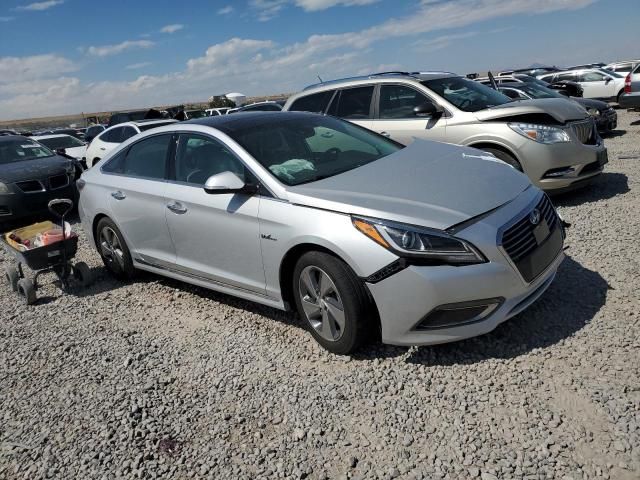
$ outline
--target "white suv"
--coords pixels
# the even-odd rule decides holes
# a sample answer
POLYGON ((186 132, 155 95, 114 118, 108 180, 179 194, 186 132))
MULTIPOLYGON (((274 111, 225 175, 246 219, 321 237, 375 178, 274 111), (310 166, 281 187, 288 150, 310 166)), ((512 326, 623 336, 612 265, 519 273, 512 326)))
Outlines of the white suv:
POLYGON ((595 68, 557 72, 537 76, 538 79, 551 83, 562 81, 571 81, 579 83, 583 89, 583 98, 595 99, 618 102, 620 97, 624 91, 624 76, 612 71, 595 68))
POLYGON ((105 130, 93 139, 87 148, 85 156, 87 164, 87 167, 91 167, 103 158, 107 153, 120 144, 141 132, 162 126, 177 122, 176 120, 158 119, 152 120, 142 120, 117 124, 105 130))

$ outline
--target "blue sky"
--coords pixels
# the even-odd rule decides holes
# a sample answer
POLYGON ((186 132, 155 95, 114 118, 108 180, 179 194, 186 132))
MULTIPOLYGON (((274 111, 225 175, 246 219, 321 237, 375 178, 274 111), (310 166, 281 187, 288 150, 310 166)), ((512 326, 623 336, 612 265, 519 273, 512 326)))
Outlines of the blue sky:
POLYGON ((640 4, 638 0, 202 0, 150 0, 95 2, 76 0, 0 0, 0 120, 137 107, 206 100, 210 95, 239 91, 251 96, 296 91, 315 81, 318 74, 327 79, 381 70, 447 70, 464 73, 541 63, 560 64, 640 58, 639 36, 640 4))

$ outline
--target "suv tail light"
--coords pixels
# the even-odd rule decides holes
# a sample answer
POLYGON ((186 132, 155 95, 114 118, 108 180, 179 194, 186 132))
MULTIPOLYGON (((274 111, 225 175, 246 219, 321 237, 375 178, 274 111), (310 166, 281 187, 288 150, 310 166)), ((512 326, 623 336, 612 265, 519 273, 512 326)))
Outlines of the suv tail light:
POLYGON ((630 73, 625 77, 624 93, 628 94, 632 92, 631 87, 631 73, 630 73))

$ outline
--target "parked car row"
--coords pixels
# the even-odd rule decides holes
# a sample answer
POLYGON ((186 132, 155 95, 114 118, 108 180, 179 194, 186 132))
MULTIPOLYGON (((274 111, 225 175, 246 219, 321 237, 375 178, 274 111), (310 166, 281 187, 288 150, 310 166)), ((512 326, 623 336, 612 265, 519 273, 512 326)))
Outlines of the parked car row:
POLYGON ((290 97, 283 106, 269 101, 230 110, 184 111, 185 121, 161 118, 119 122, 96 134, 84 153, 89 167, 78 180, 72 158, 68 147, 56 147, 59 137, 39 139, 50 142, 54 151, 25 137, 7 136, 6 154, 0 143, 0 162, 24 173, 25 179, 8 176, 0 200, 16 210, 19 194, 38 201, 56 193, 51 178, 61 174, 43 168, 32 193, 23 191, 26 176, 34 177, 36 160, 63 166, 72 193, 79 192, 79 213, 85 231, 110 273, 119 278, 131 278, 137 270, 145 270, 278 308, 296 310, 312 335, 327 350, 346 355, 373 336, 397 345, 425 345, 448 342, 483 334, 527 308, 548 289, 563 258, 565 226, 548 195, 586 186, 603 171, 608 154, 597 128, 597 110, 606 129, 616 128, 607 104, 562 95, 527 74, 503 72, 498 81, 474 81, 449 72, 387 72, 317 83, 290 97))

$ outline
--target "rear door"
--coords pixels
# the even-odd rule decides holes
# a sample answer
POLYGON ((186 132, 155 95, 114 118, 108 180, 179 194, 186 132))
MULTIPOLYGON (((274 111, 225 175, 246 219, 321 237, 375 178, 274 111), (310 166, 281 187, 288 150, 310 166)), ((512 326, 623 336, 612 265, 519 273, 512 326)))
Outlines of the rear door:
POLYGON ((418 116, 413 112, 414 108, 429 103, 436 105, 434 101, 425 94, 410 86, 399 84, 382 84, 376 97, 378 101, 374 119, 371 123, 371 129, 381 134, 406 145, 410 144, 416 139, 423 139, 445 141, 447 121, 444 113, 433 116, 418 116))
POLYGON ((329 114, 349 121, 366 128, 371 128, 374 108, 374 97, 375 85, 367 85, 348 88, 340 90, 334 96, 327 112, 329 114))
POLYGON ((140 140, 108 161, 102 168, 102 172, 109 178, 110 190, 110 206, 116 223, 124 235, 133 256, 139 261, 161 267, 172 266, 175 262, 175 250, 170 238, 165 218, 166 202, 164 197, 166 186, 168 156, 171 149, 172 134, 159 134, 140 140))

